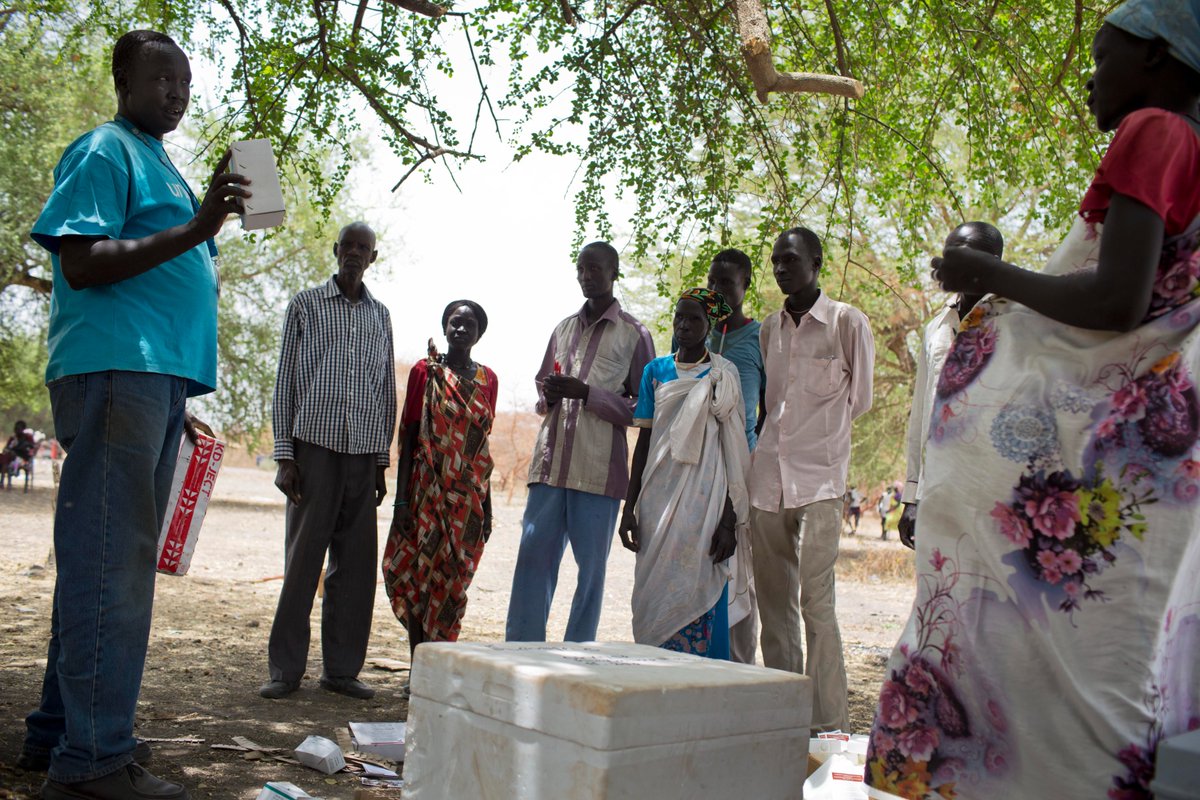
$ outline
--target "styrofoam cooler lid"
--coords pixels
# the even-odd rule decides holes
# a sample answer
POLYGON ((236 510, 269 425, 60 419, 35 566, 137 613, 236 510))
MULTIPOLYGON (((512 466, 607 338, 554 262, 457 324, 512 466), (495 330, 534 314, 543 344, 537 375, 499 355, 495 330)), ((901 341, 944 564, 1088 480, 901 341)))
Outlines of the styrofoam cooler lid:
POLYGON ((809 728, 811 716, 811 687, 806 677, 782 671, 691 656, 644 645, 621 643, 424 643, 416 649, 411 678, 411 695, 599 750, 608 750, 691 741, 743 734, 809 728))
POLYGON ((1155 777, 1150 786, 1154 796, 1163 800, 1187 800, 1200 799, 1200 730, 1193 731, 1163 739, 1158 744, 1157 749, 1155 777))

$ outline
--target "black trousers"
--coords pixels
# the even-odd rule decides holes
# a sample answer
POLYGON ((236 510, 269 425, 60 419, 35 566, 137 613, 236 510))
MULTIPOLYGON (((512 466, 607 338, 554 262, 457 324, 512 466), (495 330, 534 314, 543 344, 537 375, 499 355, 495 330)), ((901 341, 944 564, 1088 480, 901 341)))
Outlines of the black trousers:
POLYGON ((372 454, 352 455, 339 453, 308 443, 295 441, 295 459, 300 478, 301 504, 286 503, 285 577, 269 639, 269 678, 297 684, 305 673, 310 639, 309 620, 321 570, 328 553, 321 621, 323 672, 326 677, 356 677, 364 663, 372 622, 378 564, 375 489, 376 456, 372 454))

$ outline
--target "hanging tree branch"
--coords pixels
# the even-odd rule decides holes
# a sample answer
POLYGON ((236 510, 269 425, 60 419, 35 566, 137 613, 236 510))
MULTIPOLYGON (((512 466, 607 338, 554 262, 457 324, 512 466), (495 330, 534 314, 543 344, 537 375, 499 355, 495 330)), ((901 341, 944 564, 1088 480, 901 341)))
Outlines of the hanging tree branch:
POLYGON ((758 100, 765 105, 770 92, 804 92, 828 94, 856 99, 861 98, 864 92, 862 83, 850 77, 824 74, 779 72, 775 68, 770 47, 771 38, 765 10, 760 0, 736 0, 735 9, 739 31, 742 41, 742 52, 755 87, 758 100))

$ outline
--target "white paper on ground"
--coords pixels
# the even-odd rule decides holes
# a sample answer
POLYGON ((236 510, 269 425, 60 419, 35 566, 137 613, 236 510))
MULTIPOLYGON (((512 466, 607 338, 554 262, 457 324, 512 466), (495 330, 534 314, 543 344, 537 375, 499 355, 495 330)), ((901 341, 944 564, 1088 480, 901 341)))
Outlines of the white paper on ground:
POLYGON ((869 800, 867 788, 864 782, 864 766, 855 763, 854 759, 840 753, 834 753, 804 782, 803 797, 807 800, 869 800))
POLYGON ((395 771, 363 761, 362 766, 364 769, 364 775, 373 778, 397 778, 400 776, 395 771))

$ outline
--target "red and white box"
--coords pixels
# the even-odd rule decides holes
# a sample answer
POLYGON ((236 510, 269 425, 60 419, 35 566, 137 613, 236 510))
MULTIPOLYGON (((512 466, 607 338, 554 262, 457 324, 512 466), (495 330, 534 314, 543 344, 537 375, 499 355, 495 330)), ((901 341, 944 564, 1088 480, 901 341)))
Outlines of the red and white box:
POLYGON ((171 502, 159 537, 157 571, 165 574, 183 576, 187 572, 225 450, 225 443, 197 431, 197 442, 194 446, 185 434, 182 440, 171 489, 171 502))

